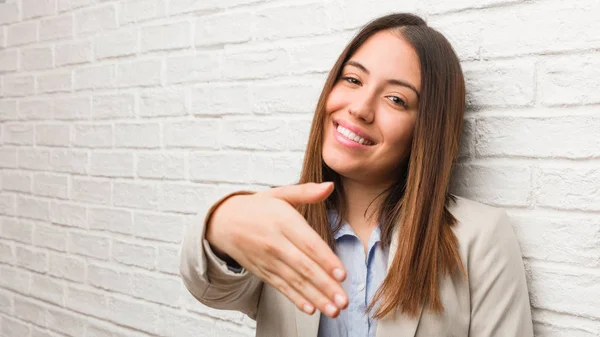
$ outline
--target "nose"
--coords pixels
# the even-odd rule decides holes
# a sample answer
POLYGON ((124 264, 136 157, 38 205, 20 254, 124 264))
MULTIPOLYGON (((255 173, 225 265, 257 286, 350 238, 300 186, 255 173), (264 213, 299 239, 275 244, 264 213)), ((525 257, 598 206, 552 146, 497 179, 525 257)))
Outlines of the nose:
POLYGON ((364 122, 369 124, 373 122, 375 110, 374 103, 373 95, 369 94, 365 92, 364 94, 357 94, 354 98, 352 102, 349 107, 349 113, 355 117, 364 121, 364 122))

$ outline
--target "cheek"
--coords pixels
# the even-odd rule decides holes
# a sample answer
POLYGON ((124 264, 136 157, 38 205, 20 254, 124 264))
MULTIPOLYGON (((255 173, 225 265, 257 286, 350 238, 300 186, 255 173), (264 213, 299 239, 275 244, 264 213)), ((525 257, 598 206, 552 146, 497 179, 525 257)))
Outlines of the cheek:
POLYGON ((342 93, 342 91, 338 86, 334 86, 328 97, 326 101, 326 113, 332 113, 336 111, 340 110, 347 105, 346 102, 348 97, 342 93))

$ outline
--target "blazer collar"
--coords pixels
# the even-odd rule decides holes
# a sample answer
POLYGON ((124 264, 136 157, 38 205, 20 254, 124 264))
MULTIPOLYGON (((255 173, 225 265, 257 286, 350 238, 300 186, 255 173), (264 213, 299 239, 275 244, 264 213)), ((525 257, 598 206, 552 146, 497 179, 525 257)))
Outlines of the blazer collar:
MULTIPOLYGON (((393 313, 389 314, 382 319, 378 321, 377 326, 376 337, 414 337, 423 311, 423 304, 416 318, 412 318, 400 313, 393 313)), ((316 310, 312 315, 308 315, 294 306, 296 322, 297 337, 317 337, 321 311, 316 310)), ((396 227, 393 233, 389 253, 387 268, 390 266, 397 250, 398 242, 398 227, 396 227)))

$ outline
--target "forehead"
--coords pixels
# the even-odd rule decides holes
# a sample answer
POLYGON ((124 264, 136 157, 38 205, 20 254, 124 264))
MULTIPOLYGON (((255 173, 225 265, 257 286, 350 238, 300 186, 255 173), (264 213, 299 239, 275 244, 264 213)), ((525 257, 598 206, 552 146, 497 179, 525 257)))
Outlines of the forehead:
POLYGON ((391 79, 398 79, 406 81, 412 84, 419 90, 421 86, 420 61, 414 49, 400 34, 385 30, 376 33, 365 41, 349 60, 357 61, 366 67, 370 71, 370 76, 378 78, 382 80, 391 79))

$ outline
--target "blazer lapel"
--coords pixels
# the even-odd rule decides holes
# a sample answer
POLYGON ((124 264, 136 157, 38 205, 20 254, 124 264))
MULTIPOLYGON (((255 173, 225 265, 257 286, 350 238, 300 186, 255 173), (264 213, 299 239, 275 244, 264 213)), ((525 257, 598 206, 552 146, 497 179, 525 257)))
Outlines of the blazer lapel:
POLYGON ((305 313, 296 307, 294 307, 296 322, 297 337, 317 337, 320 318, 321 313, 318 309, 311 316, 305 313))
MULTIPOLYGON (((421 305, 418 315, 414 318, 412 318, 400 313, 390 313, 382 319, 378 321, 377 326, 376 337, 414 337, 423 311, 423 305, 421 305)), ((396 226, 392 235, 392 240, 389 251, 387 270, 389 271, 389 267, 391 266, 393 259, 397 250, 398 242, 398 226, 396 226)))

